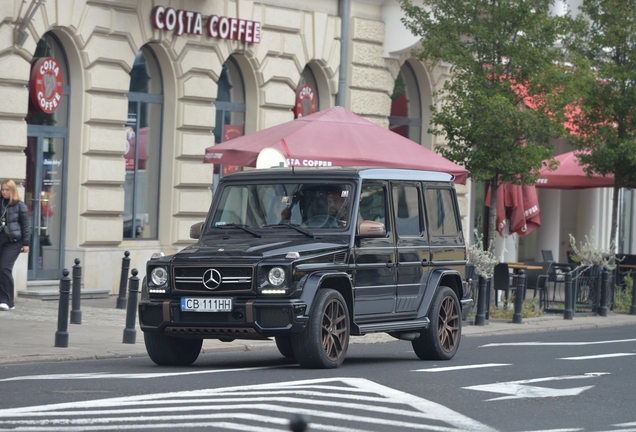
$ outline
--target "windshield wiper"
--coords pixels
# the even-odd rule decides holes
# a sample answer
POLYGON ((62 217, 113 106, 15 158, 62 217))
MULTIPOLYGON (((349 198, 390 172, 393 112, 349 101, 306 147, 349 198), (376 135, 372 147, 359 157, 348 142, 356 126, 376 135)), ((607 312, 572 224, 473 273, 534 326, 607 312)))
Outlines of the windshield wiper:
POLYGON ((311 238, 315 238, 315 235, 311 232, 302 228, 301 228, 297 225, 292 224, 288 223, 282 223, 282 222, 278 224, 272 224, 264 225, 264 227, 279 227, 283 226, 285 227, 289 227, 311 238))
POLYGON ((227 223, 222 225, 214 226, 214 228, 217 228, 222 229, 228 227, 236 227, 242 229, 242 230, 255 236, 255 237, 262 238, 261 234, 251 229, 249 229, 247 225, 241 224, 231 223, 227 223))

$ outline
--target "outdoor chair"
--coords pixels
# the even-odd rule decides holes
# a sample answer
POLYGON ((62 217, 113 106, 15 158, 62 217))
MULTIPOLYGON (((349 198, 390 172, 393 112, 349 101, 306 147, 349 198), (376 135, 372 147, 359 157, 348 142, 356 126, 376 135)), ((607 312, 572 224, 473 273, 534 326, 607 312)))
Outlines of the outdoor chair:
POLYGON ((554 259, 552 250, 541 250, 543 261, 548 262, 552 262, 556 261, 554 259))
POLYGON ((504 308, 507 305, 510 291, 516 290, 516 283, 512 282, 516 280, 516 275, 510 273, 508 263, 497 263, 494 269, 493 283, 495 294, 495 298, 494 300, 495 306, 498 306, 498 297, 499 291, 504 291, 504 308))
POLYGON ((539 292, 539 308, 545 308, 545 300, 548 287, 548 282, 556 282, 557 276, 555 272, 551 272, 553 263, 551 262, 524 262, 524 264, 529 265, 541 266, 542 270, 526 270, 526 290, 533 290, 533 300, 539 292))

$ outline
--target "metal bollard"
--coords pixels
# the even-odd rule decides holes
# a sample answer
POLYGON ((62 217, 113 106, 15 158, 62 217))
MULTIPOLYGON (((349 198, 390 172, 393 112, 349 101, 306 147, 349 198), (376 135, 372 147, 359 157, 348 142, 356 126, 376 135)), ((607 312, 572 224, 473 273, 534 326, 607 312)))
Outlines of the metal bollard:
POLYGON ((477 309, 475 319, 475 325, 481 326, 485 326, 485 313, 484 308, 485 310, 486 294, 486 279, 479 275, 478 299, 477 300, 477 309))
POLYGON ((574 296, 573 289, 572 276, 570 271, 570 267, 566 267, 565 280, 565 302, 564 319, 571 320, 573 319, 574 311, 574 296))
POLYGON ((81 324, 82 318, 82 314, 80 309, 81 293, 81 283, 82 269, 80 265, 80 259, 76 258, 72 273, 72 308, 70 316, 70 324, 81 324))
POLYGON ((600 304, 598 310, 598 315, 602 317, 607 317, 608 310, 607 305, 607 298, 609 279, 609 272, 605 267, 602 271, 600 293, 600 304))
POLYGON ((129 282, 129 298, 126 317, 126 327, 123 334, 123 343, 135 344, 136 340, 136 332, 135 325, 136 321, 137 297, 139 290, 139 279, 137 276, 138 272, 136 268, 132 268, 132 275, 129 282))
POLYGON ((126 289, 128 276, 128 272, 130 265, 129 251, 125 251, 124 256, 122 260, 121 275, 120 280, 119 293, 116 304, 116 309, 126 309, 126 289))
POLYGON ((67 330, 68 326, 68 320, 70 288, 70 283, 71 279, 68 277, 69 273, 68 269, 64 268, 62 273, 64 277, 60 278, 58 317, 58 329, 55 334, 55 347, 68 347, 68 341, 69 335, 67 330))
POLYGON ((520 269, 517 279, 517 287, 516 289, 514 306, 513 323, 518 324, 522 324, 522 312, 523 304, 525 297, 526 281, 526 277, 524 269, 520 269))
POLYGON ((289 426, 291 431, 296 432, 302 432, 306 431, 311 419, 308 415, 300 414, 293 414, 290 420, 289 426))

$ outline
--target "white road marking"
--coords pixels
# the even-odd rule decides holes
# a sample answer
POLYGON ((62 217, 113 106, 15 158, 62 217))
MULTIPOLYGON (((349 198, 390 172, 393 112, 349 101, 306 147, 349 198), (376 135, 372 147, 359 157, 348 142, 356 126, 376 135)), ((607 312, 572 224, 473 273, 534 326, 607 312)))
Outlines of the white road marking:
POLYGON ((597 359, 617 357, 631 356, 636 355, 636 353, 612 353, 608 354, 594 355, 584 356, 572 357, 558 358, 561 360, 582 360, 597 359))
POLYGON ((577 395, 593 387, 589 386, 564 389, 556 389, 525 385, 534 383, 543 382, 567 380, 584 379, 594 378, 610 374, 608 373, 599 372, 597 373, 586 373, 582 375, 569 375, 522 380, 465 387, 463 389, 467 389, 495 393, 500 393, 509 395, 497 398, 489 399, 486 401, 527 398, 541 398, 550 397, 573 396, 577 395))
POLYGON ((289 367, 289 365, 283 366, 258 367, 246 368, 227 369, 209 370, 203 370, 184 372, 158 373, 128 374, 121 374, 106 372, 68 374, 31 375, 8 378, 4 379, 0 379, 0 382, 31 380, 73 380, 96 379, 143 379, 160 378, 193 375, 218 373, 233 372, 252 371, 257 370, 272 369, 284 367, 289 367))
POLYGON ((589 345, 608 344, 619 343, 636 342, 636 339, 624 339, 620 340, 591 341, 587 342, 522 342, 500 343, 493 343, 480 346, 480 348, 487 347, 510 346, 580 346, 589 345))
POLYGON ((358 432, 374 430, 373 426, 398 430, 423 430, 457 432, 465 430, 491 432, 492 428, 441 405, 361 378, 329 378, 268 384, 164 393, 6 409, 0 409, 0 428, 13 428, 32 431, 72 431, 162 428, 177 421, 180 429, 206 427, 230 430, 264 430, 281 425, 287 425, 292 414, 306 414, 312 418, 310 428, 314 430, 358 432))
POLYGON ((413 370, 413 372, 442 372, 460 370, 469 369, 484 368, 506 366, 511 366, 512 364, 487 363, 489 364, 464 365, 462 366, 446 367, 441 367, 435 368, 421 369, 413 370))

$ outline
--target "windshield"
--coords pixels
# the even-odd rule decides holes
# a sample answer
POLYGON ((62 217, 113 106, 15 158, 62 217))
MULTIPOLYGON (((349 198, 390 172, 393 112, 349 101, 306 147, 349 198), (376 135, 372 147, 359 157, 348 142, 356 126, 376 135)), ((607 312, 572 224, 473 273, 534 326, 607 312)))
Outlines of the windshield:
POLYGON ((227 185, 222 189, 219 204, 213 215, 210 227, 223 227, 229 225, 240 225, 247 228, 262 228, 283 225, 297 226, 303 228, 320 229, 347 228, 350 223, 350 208, 353 197, 353 184, 343 183, 312 182, 308 183, 293 183, 289 182, 252 185, 227 185))

